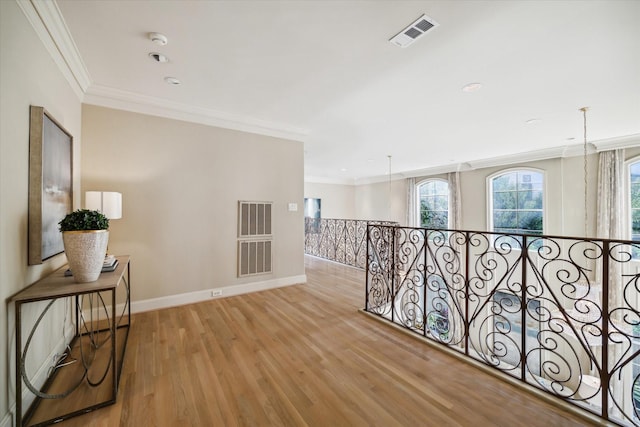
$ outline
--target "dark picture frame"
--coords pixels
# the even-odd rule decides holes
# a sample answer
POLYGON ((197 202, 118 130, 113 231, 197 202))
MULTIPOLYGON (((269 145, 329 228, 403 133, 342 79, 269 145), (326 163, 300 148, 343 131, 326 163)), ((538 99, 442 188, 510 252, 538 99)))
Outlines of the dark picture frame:
POLYGON ((72 212, 73 137, 41 106, 30 106, 29 165, 28 248, 28 265, 35 265, 64 251, 62 236, 58 229, 58 222, 63 219, 66 214, 72 212))

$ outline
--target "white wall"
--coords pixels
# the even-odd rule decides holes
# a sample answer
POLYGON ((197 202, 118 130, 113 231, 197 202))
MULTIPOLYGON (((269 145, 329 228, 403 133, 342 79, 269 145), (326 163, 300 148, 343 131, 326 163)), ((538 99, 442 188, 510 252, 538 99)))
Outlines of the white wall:
MULTIPOLYGON (((81 127, 81 103, 61 73, 16 2, 0 0, 0 213, 0 301, 0 346, 0 426, 11 425, 9 411, 15 402, 14 389, 14 374, 15 326, 13 320, 13 306, 4 303, 9 297, 50 272, 66 263, 65 255, 58 255, 38 266, 27 266, 28 173, 29 169, 29 105, 43 106, 74 138, 74 205, 78 207, 79 197, 80 155, 81 127)), ((59 326, 49 323, 44 325, 38 336, 42 341, 47 337, 54 340, 62 335, 59 326)), ((38 304, 25 305, 26 329, 31 327, 28 320, 34 317, 38 304)), ((34 358, 46 357, 46 344, 34 352, 34 358)), ((60 316, 62 306, 54 310, 53 316, 60 316)))
POLYGON ((304 198, 317 198, 321 199, 321 217, 326 218, 355 219, 355 185, 343 185, 305 182, 304 187, 304 198))
POLYGON ((304 278, 303 171, 303 144, 299 142, 94 106, 84 104, 82 121, 83 129, 82 182, 84 190, 117 191, 123 194, 123 218, 111 221, 109 251, 116 254, 129 254, 132 258, 132 291, 133 307, 149 307, 152 299, 165 298, 161 306, 174 305, 178 295, 218 288, 231 288, 256 282, 289 280, 298 283, 304 278), (239 200, 273 201, 273 274, 237 279, 237 205, 239 200), (287 203, 298 203, 298 211, 287 211, 287 203))

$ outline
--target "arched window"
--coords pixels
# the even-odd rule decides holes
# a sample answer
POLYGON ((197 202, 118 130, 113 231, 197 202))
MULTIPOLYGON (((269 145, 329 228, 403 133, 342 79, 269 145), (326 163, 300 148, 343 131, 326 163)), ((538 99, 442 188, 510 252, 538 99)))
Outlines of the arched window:
MULTIPOLYGON (((629 211, 631 240, 640 241, 640 158, 635 158, 629 164, 629 187, 629 200, 628 198, 630 213, 629 211)), ((636 382, 633 387, 633 403, 637 415, 640 410, 640 383, 636 382)), ((637 357, 633 362, 632 374, 632 378, 636 378, 640 377, 640 361, 637 357)), ((631 350, 634 352, 640 350, 640 340, 634 338, 631 350)), ((640 260, 640 250, 634 247, 632 251, 633 256, 636 260, 640 260)), ((640 325, 634 326, 634 333, 637 337, 640 333, 640 325)), ((636 420, 640 419, 638 416, 636 420)))
POLYGON ((440 179, 429 179, 417 185, 419 217, 419 223, 421 227, 433 229, 444 229, 449 228, 449 189, 448 182, 440 179))
POLYGON ((544 202, 544 176, 542 172, 534 170, 525 169, 523 170, 513 170, 498 174, 489 179, 490 229, 496 232, 534 234, 539 235, 543 234, 544 202))
POLYGON ((632 240, 640 241, 640 159, 635 159, 637 160, 629 164, 629 184, 630 196, 629 194, 630 217, 631 225, 630 223, 631 237, 632 240))

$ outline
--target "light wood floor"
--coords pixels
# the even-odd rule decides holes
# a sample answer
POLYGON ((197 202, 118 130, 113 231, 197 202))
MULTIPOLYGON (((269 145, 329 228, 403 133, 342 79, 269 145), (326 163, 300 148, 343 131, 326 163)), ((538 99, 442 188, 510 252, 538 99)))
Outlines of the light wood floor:
POLYGON ((360 271, 307 256, 306 263, 308 283, 252 294, 213 300, 197 304, 134 315, 117 404, 64 422, 64 426, 434 426, 585 426, 586 422, 502 381, 374 320, 357 311, 364 305, 364 274, 360 271))

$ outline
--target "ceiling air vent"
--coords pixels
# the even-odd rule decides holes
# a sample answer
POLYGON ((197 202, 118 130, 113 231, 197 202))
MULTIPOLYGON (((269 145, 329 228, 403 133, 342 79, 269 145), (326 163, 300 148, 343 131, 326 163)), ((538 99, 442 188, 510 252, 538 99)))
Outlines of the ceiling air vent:
POLYGON ((408 46, 431 29, 439 25, 437 22, 425 15, 423 15, 388 41, 403 48, 408 46))

